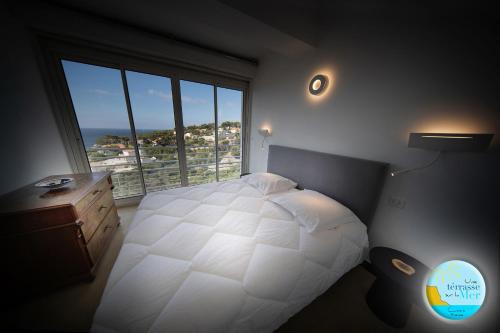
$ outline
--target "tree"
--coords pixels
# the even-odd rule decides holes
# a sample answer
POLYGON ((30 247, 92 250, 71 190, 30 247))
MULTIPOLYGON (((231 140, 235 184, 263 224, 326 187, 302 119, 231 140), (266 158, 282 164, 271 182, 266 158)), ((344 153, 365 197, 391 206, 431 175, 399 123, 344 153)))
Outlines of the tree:
POLYGON ((101 145, 121 144, 128 145, 130 141, 130 138, 125 136, 107 135, 103 136, 96 139, 96 144, 101 145))
POLYGON ((220 127, 225 129, 227 130, 231 128, 231 127, 235 127, 239 128, 240 126, 240 122, 234 121, 225 121, 220 124, 220 127))

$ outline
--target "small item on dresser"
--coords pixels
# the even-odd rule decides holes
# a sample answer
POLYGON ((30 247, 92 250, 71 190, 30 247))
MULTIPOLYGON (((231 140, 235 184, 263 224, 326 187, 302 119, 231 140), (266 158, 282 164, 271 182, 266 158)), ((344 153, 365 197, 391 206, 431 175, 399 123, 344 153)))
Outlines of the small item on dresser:
POLYGON ((411 275, 415 274, 415 269, 411 266, 399 259, 392 259, 391 261, 394 267, 398 269, 400 271, 407 275, 411 275))
POLYGON ((73 181, 74 179, 70 177, 64 178, 59 178, 49 178, 39 182, 34 185, 35 187, 39 187, 53 189, 57 189, 62 188, 73 181))

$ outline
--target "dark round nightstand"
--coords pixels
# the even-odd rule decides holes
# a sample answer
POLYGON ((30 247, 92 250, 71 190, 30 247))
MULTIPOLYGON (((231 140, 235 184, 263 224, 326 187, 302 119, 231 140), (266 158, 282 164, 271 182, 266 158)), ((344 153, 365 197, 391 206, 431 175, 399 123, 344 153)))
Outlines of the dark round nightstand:
POLYGON ((371 265, 377 278, 367 294, 366 299, 369 306, 376 315, 380 319, 389 325, 395 327, 402 327, 406 325, 412 302, 420 302, 424 280, 429 270, 430 269, 414 258, 404 253, 391 248, 381 247, 376 247, 370 250, 371 265), (403 272, 394 266, 392 262, 393 259, 397 259, 411 266, 415 272, 410 275, 403 272))

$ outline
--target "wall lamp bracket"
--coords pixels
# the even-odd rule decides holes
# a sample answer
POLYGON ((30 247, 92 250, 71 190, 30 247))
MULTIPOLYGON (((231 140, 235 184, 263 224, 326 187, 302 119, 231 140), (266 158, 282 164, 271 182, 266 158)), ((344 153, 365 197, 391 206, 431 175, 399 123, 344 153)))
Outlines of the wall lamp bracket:
POLYGON ((440 150, 433 160, 426 164, 418 167, 400 170, 395 170, 390 173, 390 174, 392 177, 406 173, 413 172, 413 171, 422 170, 427 168, 433 165, 441 156, 442 152, 440 150))
POLYGON ((270 130, 266 128, 262 128, 258 130, 259 134, 263 136, 263 138, 261 144, 261 149, 264 149, 264 144, 266 139, 272 135, 270 130))

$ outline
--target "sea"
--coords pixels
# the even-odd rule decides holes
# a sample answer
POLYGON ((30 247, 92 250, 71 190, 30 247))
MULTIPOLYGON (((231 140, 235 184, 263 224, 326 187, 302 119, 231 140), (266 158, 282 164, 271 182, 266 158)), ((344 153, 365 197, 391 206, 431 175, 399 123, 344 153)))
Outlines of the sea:
MULTIPOLYGON (((81 132, 84 142, 86 148, 90 148, 95 144, 97 139, 106 135, 126 136, 131 138, 131 133, 130 129, 124 129, 102 128, 81 128, 81 132)), ((150 132, 155 131, 155 129, 136 129, 136 134, 142 134, 150 132)))

